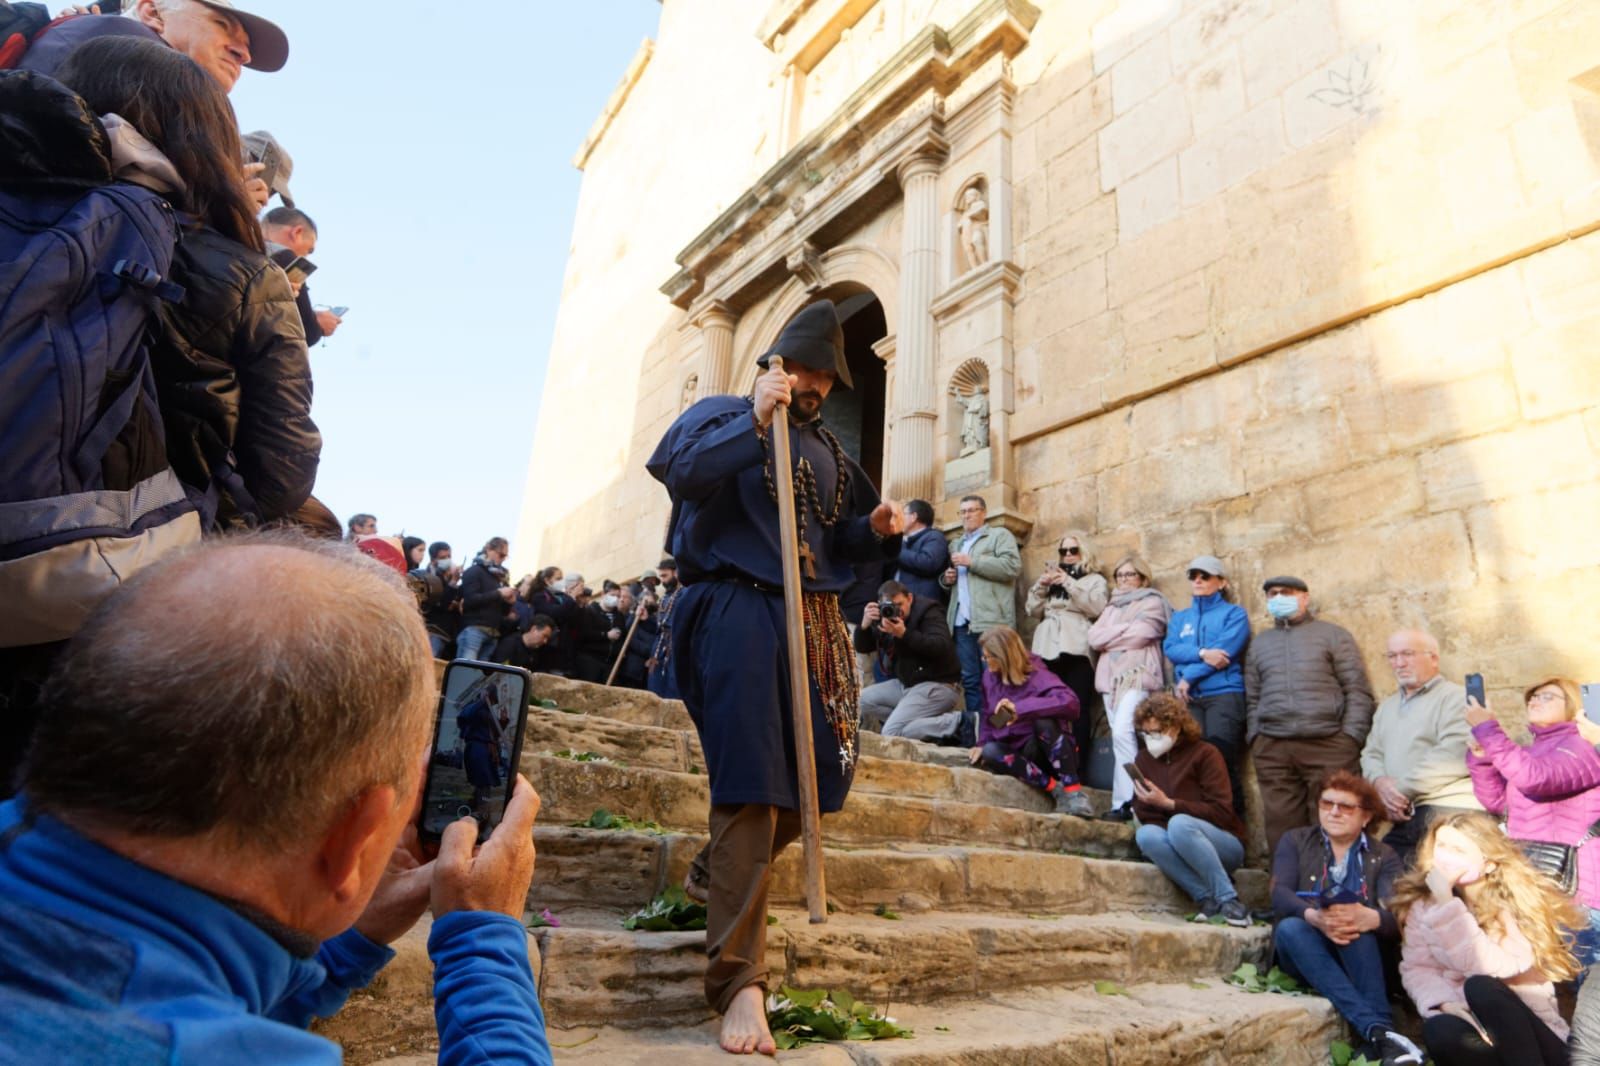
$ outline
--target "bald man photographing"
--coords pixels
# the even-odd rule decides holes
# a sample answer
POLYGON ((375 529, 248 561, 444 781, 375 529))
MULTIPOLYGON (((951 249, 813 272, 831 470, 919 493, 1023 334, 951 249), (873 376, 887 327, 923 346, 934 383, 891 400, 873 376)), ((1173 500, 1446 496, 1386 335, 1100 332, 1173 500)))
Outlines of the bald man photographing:
POLYGON ((475 855, 476 824, 470 817, 446 828, 437 860, 421 862, 413 825, 437 695, 426 635, 413 600, 397 577, 343 545, 274 534, 213 541, 163 560, 122 586, 70 643, 43 692, 41 719, 16 797, 0 810, 0 1062, 337 1063, 340 1049, 304 1027, 335 1012, 394 956, 389 948, 432 904, 430 940, 441 1064, 551 1062, 521 920, 535 861, 531 834, 539 798, 522 779, 500 825, 475 855))

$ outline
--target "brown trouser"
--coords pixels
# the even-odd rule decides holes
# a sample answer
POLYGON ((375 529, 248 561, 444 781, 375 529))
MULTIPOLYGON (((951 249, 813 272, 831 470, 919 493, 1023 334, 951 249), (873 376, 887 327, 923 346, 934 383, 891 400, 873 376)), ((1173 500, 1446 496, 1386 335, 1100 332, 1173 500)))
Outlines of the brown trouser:
POLYGON ((706 949, 708 961, 705 983, 706 1000, 719 1013, 725 1013, 734 995, 752 983, 767 988, 769 977, 766 961, 767 905, 771 864, 784 848, 800 836, 799 812, 761 804, 713 805, 710 814, 710 842, 695 858, 690 877, 708 888, 706 949))
POLYGON ((1318 823, 1319 785, 1324 774, 1336 769, 1346 769, 1359 774, 1360 744, 1347 734, 1339 733, 1332 736, 1316 738, 1274 738, 1259 734, 1252 743, 1251 748, 1262 805, 1263 818, 1269 856, 1274 855, 1280 838, 1291 829, 1318 823))

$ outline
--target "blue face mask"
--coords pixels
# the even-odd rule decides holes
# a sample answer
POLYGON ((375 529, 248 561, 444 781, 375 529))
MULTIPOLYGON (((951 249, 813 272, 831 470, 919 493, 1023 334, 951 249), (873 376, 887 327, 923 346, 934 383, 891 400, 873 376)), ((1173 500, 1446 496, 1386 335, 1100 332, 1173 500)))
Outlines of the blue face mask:
POLYGON ((1286 595, 1279 595, 1268 598, 1267 607, 1269 613, 1273 618, 1282 620, 1292 618, 1300 609, 1300 604, 1297 597, 1286 595))

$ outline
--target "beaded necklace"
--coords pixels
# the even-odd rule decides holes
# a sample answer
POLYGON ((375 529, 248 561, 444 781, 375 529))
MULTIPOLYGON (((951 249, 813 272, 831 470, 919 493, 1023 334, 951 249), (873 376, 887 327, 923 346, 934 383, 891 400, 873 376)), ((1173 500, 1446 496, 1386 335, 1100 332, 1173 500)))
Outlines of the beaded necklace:
MULTIPOLYGON (((814 512, 823 528, 832 529, 843 513, 845 499, 850 483, 850 472, 841 446, 836 436, 819 421, 817 428, 833 457, 836 469, 835 490, 831 508, 825 511, 819 498, 815 472, 808 459, 802 456, 796 463, 793 478, 796 500, 796 513, 799 550, 806 569, 806 577, 816 579, 815 558, 806 540, 809 515, 814 512)), ((771 452, 770 435, 764 430, 758 433, 764 453, 763 478, 770 499, 777 504, 778 497, 774 478, 774 459, 771 452)))

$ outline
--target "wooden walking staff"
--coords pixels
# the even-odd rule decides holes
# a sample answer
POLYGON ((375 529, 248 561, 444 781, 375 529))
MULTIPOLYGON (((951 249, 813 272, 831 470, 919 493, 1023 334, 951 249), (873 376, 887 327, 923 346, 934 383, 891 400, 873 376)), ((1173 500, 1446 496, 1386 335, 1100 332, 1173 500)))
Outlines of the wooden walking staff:
MULTIPOLYGON (((820 833, 820 818, 800 570, 801 549, 797 525, 787 405, 779 403, 773 413, 772 424, 775 485, 778 503, 791 702, 807 902, 812 925, 826 922, 826 892, 820 833)), ((783 370, 783 359, 775 354, 769 357, 769 369, 783 370)))
POLYGON ((621 648, 606 681, 607 686, 612 685, 625 657, 635 630, 640 620, 640 611, 636 608, 633 620, 622 642, 621 648))

